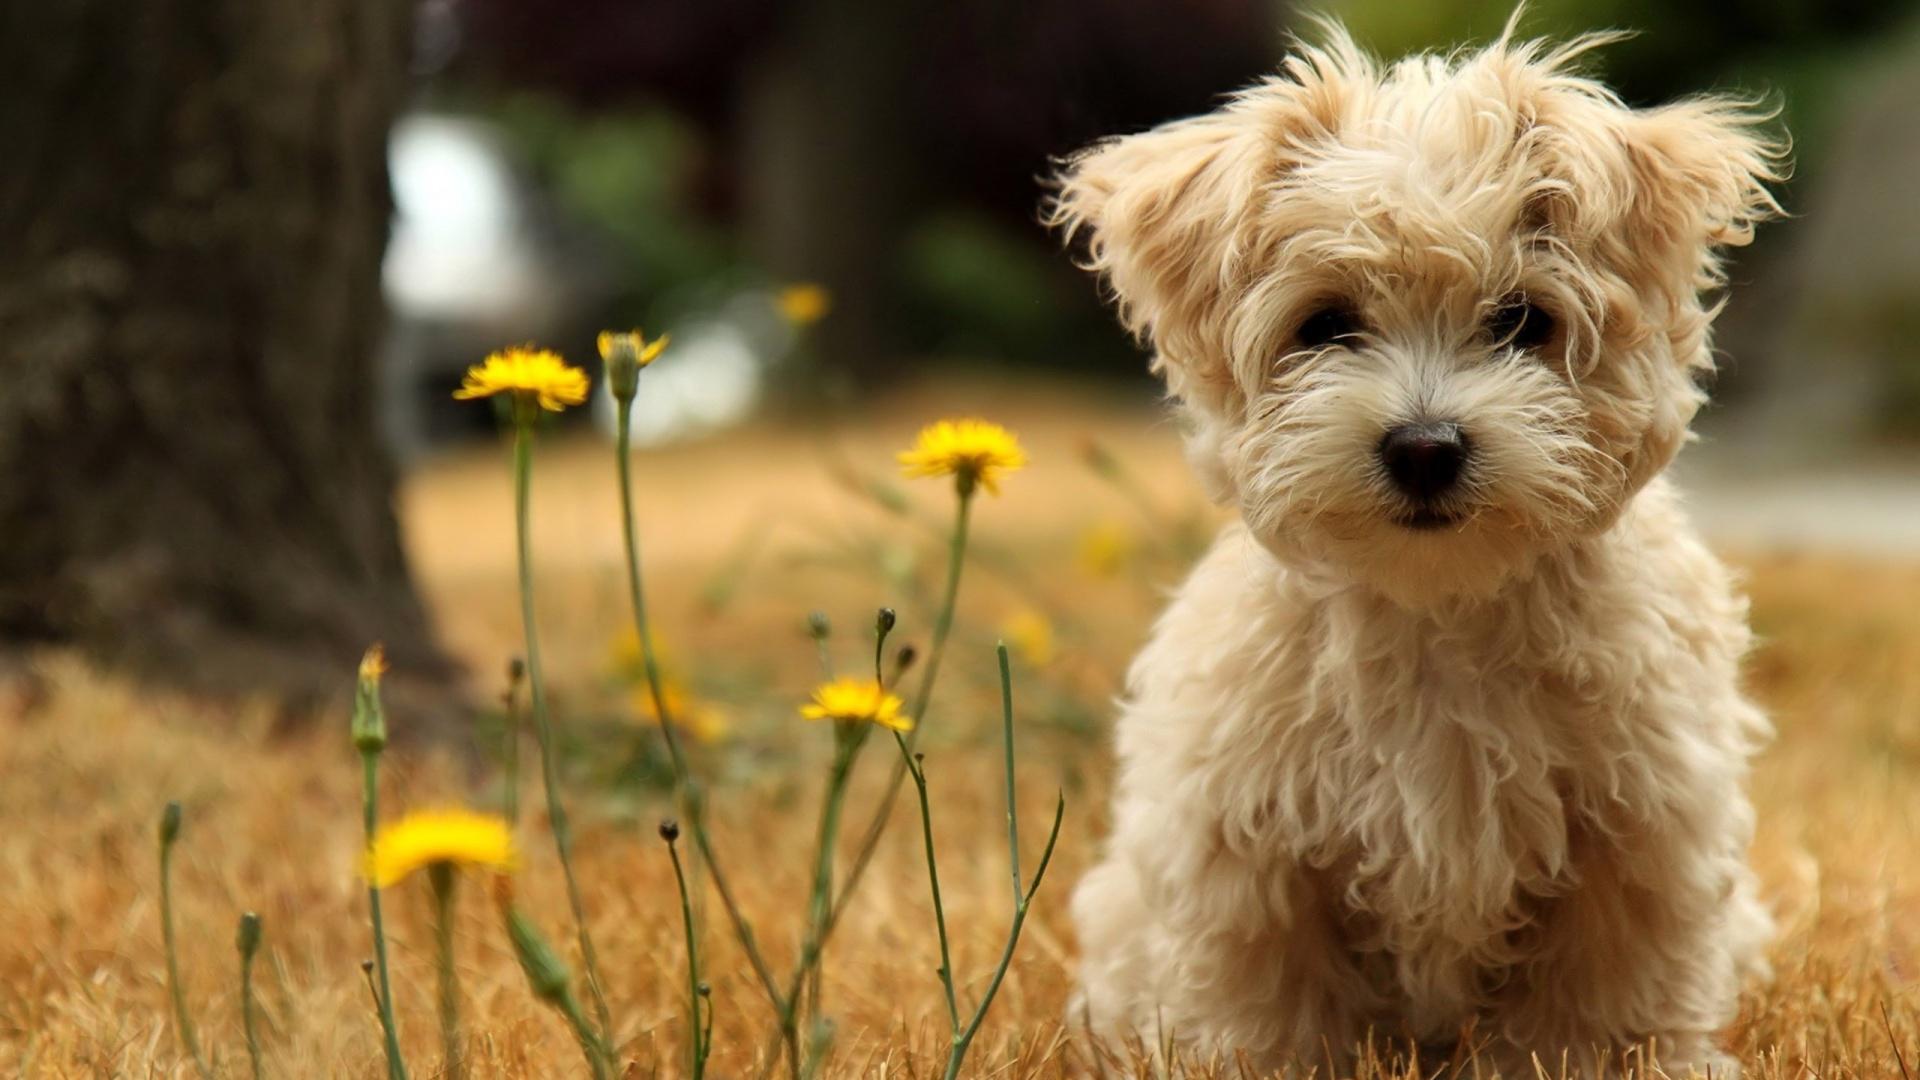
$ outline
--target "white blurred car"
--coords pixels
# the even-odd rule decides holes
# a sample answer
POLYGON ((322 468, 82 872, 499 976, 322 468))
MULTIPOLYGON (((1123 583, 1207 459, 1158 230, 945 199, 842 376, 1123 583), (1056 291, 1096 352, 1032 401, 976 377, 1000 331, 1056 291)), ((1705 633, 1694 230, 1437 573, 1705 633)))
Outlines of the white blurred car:
POLYGON ((450 433, 471 428, 477 411, 455 408, 448 396, 466 367, 496 348, 518 342, 551 342, 577 329, 603 295, 595 287, 597 258, 591 244, 570 235, 518 168, 498 132, 483 120, 418 112, 398 119, 389 139, 389 164, 395 211, 381 276, 391 318, 383 365, 382 426, 391 446, 404 458, 450 433))
MULTIPOLYGON (((566 222, 523 175, 498 131, 481 119, 414 112, 398 120, 390 138, 388 155, 396 212, 383 266, 383 287, 391 315, 383 367, 382 426, 390 445, 401 459, 417 455, 437 441, 490 424, 490 414, 450 400, 465 368, 496 348, 525 341, 547 345, 592 340, 591 318, 607 303, 598 238, 566 222)), ((779 315, 770 291, 741 291, 671 328, 673 347, 647 371, 635 410, 636 441, 657 442, 733 423, 747 415, 758 400, 768 366, 795 346, 798 329, 779 315)), ((596 396, 593 419, 605 431, 612 427, 612 406, 602 386, 596 396)), ((597 375, 597 357, 569 356, 597 375)))

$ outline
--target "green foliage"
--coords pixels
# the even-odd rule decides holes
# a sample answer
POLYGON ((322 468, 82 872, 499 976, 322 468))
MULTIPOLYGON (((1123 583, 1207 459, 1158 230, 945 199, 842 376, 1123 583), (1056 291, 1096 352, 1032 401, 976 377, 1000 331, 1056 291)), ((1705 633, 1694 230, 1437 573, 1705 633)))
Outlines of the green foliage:
POLYGON ((911 233, 905 254, 909 279, 921 302, 940 311, 943 324, 955 327, 957 331, 999 345, 1019 345, 1044 337, 1062 315, 1064 306, 1056 290, 1057 253, 1035 245, 993 219, 974 213, 942 211, 923 219, 911 233))
POLYGON ((663 107, 592 113, 580 112, 551 97, 528 93, 507 98, 492 114, 566 216, 603 234, 611 243, 609 280, 621 298, 654 296, 674 286, 698 285, 727 274, 734 266, 733 242, 728 230, 689 211, 688 188, 704 150, 701 135, 690 123, 663 107))

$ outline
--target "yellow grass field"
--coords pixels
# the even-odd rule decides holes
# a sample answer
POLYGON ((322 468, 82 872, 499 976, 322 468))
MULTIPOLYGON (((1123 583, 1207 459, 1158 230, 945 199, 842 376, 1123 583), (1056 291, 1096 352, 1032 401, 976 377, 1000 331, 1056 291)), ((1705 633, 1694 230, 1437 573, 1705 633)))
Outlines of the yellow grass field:
MULTIPOLYGON (((807 865, 829 739, 794 713, 820 673, 803 617, 816 607, 832 617, 836 663, 853 672, 868 660, 875 607, 900 609, 899 640, 925 641, 951 498, 944 483, 897 481, 891 457, 928 418, 978 412, 1018 430, 1034 463, 980 503, 958 630, 927 725, 925 748, 964 1006, 993 969, 1010 915, 992 642, 1014 618, 1023 628, 1016 668, 1025 864, 1031 869, 1058 789, 1069 802, 1059 853, 968 1072, 979 1077, 1151 1076, 1139 1054, 1099 1059, 1062 1020, 1074 953, 1064 900, 1103 832, 1107 702, 1204 513, 1186 479, 1173 431, 1146 400, 1077 386, 995 380, 901 394, 823 431, 776 423, 639 455, 643 555, 675 676, 725 716, 730 735, 697 754, 713 781, 719 854, 777 965, 790 964, 805 902, 807 865), (1123 460, 1137 492, 1101 480, 1080 459, 1088 438, 1123 460), (855 490, 872 479, 912 498, 903 514, 855 490)), ((267 943, 257 976, 271 1076, 383 1076, 379 1031, 359 965, 370 949, 359 855, 359 769, 346 732, 347 669, 338 708, 295 724, 270 705, 215 705, 147 691, 51 652, 0 687, 0 1071, 19 1076, 192 1076, 173 1035, 159 933, 155 822, 169 798, 187 808, 174 877, 185 986, 217 1073, 245 1075, 233 930, 242 910, 262 913, 267 943)), ((1750 672, 1780 731, 1753 779, 1760 820, 1755 860, 1782 925, 1773 985, 1753 990, 1727 1039, 1755 1078, 1903 1077, 1920 1065, 1920 847, 1920 565, 1732 553, 1747 571, 1762 644, 1750 672)), ((543 443, 534 491, 543 635, 558 718, 576 751, 567 760, 580 866, 629 1077, 682 1076, 686 978, 673 876, 655 825, 668 801, 647 775, 653 736, 618 673, 626 614, 610 451, 592 436, 568 435, 543 443)), ((927 888, 909 796, 826 959, 825 1003, 835 1030, 826 1076, 939 1076, 947 1037, 927 888)), ((410 475, 401 504, 414 560, 449 647, 471 667, 475 701, 490 702, 503 661, 520 647, 506 457, 482 448, 428 463, 410 475)), ((462 894, 458 943, 473 1074, 527 1077, 585 1074, 565 1024, 531 999, 491 905, 475 881, 462 894)), ((399 1022, 415 1078, 439 1075, 430 898, 417 879, 387 893, 399 1022)), ((717 1014, 714 1077, 755 1076, 773 1019, 712 901, 706 935, 717 1014)), ((439 749, 387 755, 385 810, 497 798, 496 719, 475 726, 476 754, 439 749)), ((532 814, 517 890, 552 942, 572 944, 551 840, 532 814)), ((855 782, 850 832, 864 823, 894 751, 873 739, 855 782)), ((1183 1063, 1180 1076, 1246 1076, 1228 1061, 1183 1063)), ((541 805, 530 768, 523 803, 541 805)))

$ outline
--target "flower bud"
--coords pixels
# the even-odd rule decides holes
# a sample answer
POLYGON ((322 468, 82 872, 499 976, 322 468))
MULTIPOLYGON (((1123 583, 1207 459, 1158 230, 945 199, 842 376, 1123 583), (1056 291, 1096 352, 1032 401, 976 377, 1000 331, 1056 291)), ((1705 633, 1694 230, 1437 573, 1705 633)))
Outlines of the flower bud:
POLYGON ((351 730, 354 746, 363 753, 379 753, 387 744, 387 730, 380 695, 380 679, 387 669, 383 646, 377 642, 365 652, 359 668, 351 730))
POLYGON ((1081 439, 1077 446, 1078 453, 1083 463, 1091 470, 1105 478, 1112 479, 1121 474, 1121 464, 1103 444, 1088 436, 1081 439))
POLYGON ((558 1006, 566 994, 571 977, 567 966, 541 936, 536 928, 515 908, 506 912, 507 929, 518 960, 536 997, 547 1004, 558 1006))
POLYGON ((677 821, 673 819, 664 819, 659 823, 658 832, 661 838, 670 844, 674 843, 680 837, 680 827, 677 821))
POLYGON ((640 369, 651 363, 667 345, 670 337, 663 335, 649 345, 639 330, 621 333, 607 331, 600 334, 597 342, 599 351, 605 365, 607 384, 612 395, 618 402, 629 402, 636 396, 640 369))
POLYGON ((169 801, 164 807, 159 828, 159 838, 162 846, 169 846, 175 842, 181 830, 182 824, 182 805, 177 801, 169 801))
POLYGON ((897 622, 897 615, 893 608, 883 607, 878 610, 876 625, 878 633, 882 638, 893 630, 897 622))
POLYGON ((262 936, 262 919, 256 912, 246 912, 240 917, 236 937, 236 947, 244 961, 250 961, 259 948, 262 936))
POLYGON ((809 636, 816 640, 824 640, 829 636, 831 629, 830 621, 824 612, 814 611, 808 615, 808 630, 809 636))

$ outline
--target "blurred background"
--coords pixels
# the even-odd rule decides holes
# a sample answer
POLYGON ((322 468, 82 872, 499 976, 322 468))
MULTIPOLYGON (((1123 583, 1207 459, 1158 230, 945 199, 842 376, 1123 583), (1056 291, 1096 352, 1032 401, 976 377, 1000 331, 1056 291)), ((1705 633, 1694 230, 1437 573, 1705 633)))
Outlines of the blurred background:
MULTIPOLYGON (((893 5, 854 0, 275 0, 229 5, 10 4, 0 38, 14 80, 0 113, 12 160, 0 183, 0 342, 12 385, 0 401, 0 638, 66 644, 154 680, 325 697, 365 640, 389 639, 401 666, 458 680, 459 663, 492 648, 420 601, 469 566, 493 573, 506 523, 482 482, 498 464, 495 415, 449 398, 463 368, 504 343, 536 341, 585 364, 598 329, 635 326, 674 335, 639 399, 639 436, 661 462, 716 462, 663 517, 707 519, 691 542, 704 574, 783 564, 770 537, 848 489, 888 504, 887 455, 920 421, 969 409, 998 409, 1061 470, 1034 507, 1010 516, 1068 548, 1104 478, 1088 461, 1127 462, 1120 507, 1152 499, 1202 520, 1143 361, 1035 213, 1053 160, 1095 139, 1201 111, 1273 67, 1306 10, 1272 0, 1004 0, 893 5), (778 477, 764 501, 748 497, 755 475, 778 477), (471 469, 471 505, 448 494, 471 469)), ((1593 56, 1595 69, 1635 105, 1714 88, 1775 101, 1797 148, 1782 221, 1737 255, 1714 406, 1682 468, 1708 532, 1734 548, 1828 547, 1879 555, 1920 553, 1920 113, 1920 4, 1890 0, 1781 0, 1732 8, 1703 0, 1539 0, 1522 21, 1530 36, 1621 26, 1640 33, 1593 56)), ((1335 0, 1322 6, 1381 56, 1488 40, 1509 16, 1505 0, 1335 0)), ((558 453, 596 462, 610 411, 604 398, 555 424, 558 453)), ((584 524, 554 553, 613 562, 584 524)))

